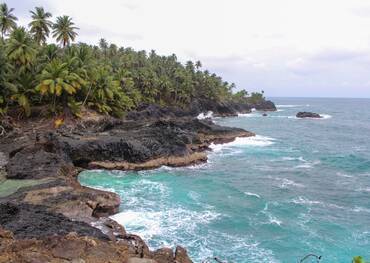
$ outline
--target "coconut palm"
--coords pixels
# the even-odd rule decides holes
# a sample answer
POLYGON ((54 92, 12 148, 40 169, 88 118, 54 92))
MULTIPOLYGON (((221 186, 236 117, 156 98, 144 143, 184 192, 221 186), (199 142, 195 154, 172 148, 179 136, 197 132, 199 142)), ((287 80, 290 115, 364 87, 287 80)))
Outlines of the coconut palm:
POLYGON ((102 51, 104 55, 104 58, 107 58, 108 42, 103 38, 102 37, 99 41, 99 46, 102 51))
POLYGON ((199 70, 202 66, 201 62, 199 61, 198 60, 195 64, 196 69, 199 70))
POLYGON ((45 46, 43 50, 42 58, 44 62, 50 62, 58 57, 59 53, 60 53, 58 48, 57 45, 53 44, 48 44, 50 45, 45 46))
POLYGON ((46 43, 46 39, 49 35, 50 31, 51 26, 52 28, 52 23, 48 18, 52 17, 51 13, 47 12, 44 11, 44 8, 40 7, 36 7, 34 11, 30 11, 32 19, 34 19, 29 23, 30 29, 30 31, 34 37, 35 41, 40 45, 46 43))
POLYGON ((21 70, 21 71, 30 66, 34 59, 36 54, 36 51, 34 47, 34 43, 30 35, 23 26, 18 28, 14 29, 10 36, 9 40, 6 46, 6 54, 10 62, 11 62, 21 70))
POLYGON ((76 36, 78 35, 76 31, 80 28, 75 27, 71 17, 64 15, 65 16, 61 16, 57 17, 57 21, 56 22, 53 26, 53 37, 56 38, 57 42, 60 42, 63 47, 68 46, 71 42, 75 40, 76 36))
POLYGON ((14 22, 18 20, 12 13, 14 10, 14 8, 8 8, 6 3, 2 3, 1 5, 0 3, 0 28, 2 39, 4 39, 4 36, 10 32, 10 30, 16 27, 16 22, 14 22))
POLYGON ((69 71, 67 63, 63 63, 58 60, 54 60, 47 64, 45 68, 42 72, 38 77, 38 83, 39 83, 36 87, 36 91, 38 91, 42 96, 47 95, 51 95, 53 99, 53 103, 52 107, 55 112, 56 109, 56 103, 58 98, 61 97, 62 101, 63 107, 67 107, 68 97, 73 96, 85 83, 83 79, 77 74, 73 72, 69 71))
POLYGON ((43 95, 48 93, 53 95, 60 96, 65 92, 71 95, 77 92, 78 89, 80 88, 84 81, 75 73, 68 71, 68 63, 62 63, 57 60, 53 60, 48 64, 39 76, 39 84, 36 88, 37 92, 38 91, 43 95))

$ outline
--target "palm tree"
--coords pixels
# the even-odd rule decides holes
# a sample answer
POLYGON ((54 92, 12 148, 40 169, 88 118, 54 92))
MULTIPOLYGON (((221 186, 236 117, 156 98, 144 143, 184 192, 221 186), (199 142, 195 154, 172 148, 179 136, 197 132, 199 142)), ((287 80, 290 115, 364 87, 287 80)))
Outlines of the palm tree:
POLYGON ((196 69, 199 70, 202 66, 201 62, 199 61, 198 60, 195 64, 196 69))
POLYGON ((50 29, 52 26, 52 22, 47 19, 52 16, 50 12, 45 12, 43 8, 41 7, 37 7, 36 6, 35 11, 30 11, 33 20, 29 23, 30 28, 30 32, 32 33, 34 37, 36 42, 40 45, 45 44, 46 40, 46 39, 49 35, 50 31, 50 29))
POLYGON ((104 57, 105 58, 107 58, 107 56, 108 42, 103 38, 102 37, 99 41, 99 46, 102 51, 103 51, 104 57))
POLYGON ((103 51, 107 49, 108 47, 108 42, 103 38, 102 37, 99 41, 99 46, 103 51))
POLYGON ((14 8, 10 8, 9 10, 6 3, 2 3, 1 5, 0 3, 0 28, 2 39, 4 39, 4 37, 8 32, 9 34, 10 30, 16 27, 16 21, 18 20, 12 13, 14 10, 14 8))
POLYGON ((66 104, 68 95, 72 95, 76 93, 84 84, 84 80, 77 74, 69 71, 67 63, 62 63, 58 60, 54 60, 49 63, 38 77, 39 83, 36 87, 36 89, 41 95, 45 95, 49 94, 53 96, 53 109, 55 110, 56 103, 57 97, 64 97, 64 101, 66 107, 66 104))
POLYGON ((56 38, 57 42, 60 42, 63 47, 70 44, 70 42, 75 40, 76 36, 78 35, 76 31, 80 28, 75 27, 74 24, 69 16, 63 15, 65 16, 61 16, 57 17, 57 21, 56 22, 53 26, 53 37, 56 38))
POLYGON ((58 57, 59 51, 58 46, 54 44, 50 44, 44 47, 42 57, 43 61, 48 62, 50 62, 58 57))
POLYGON ((34 43, 31 37, 24 27, 21 27, 14 29, 10 36, 9 41, 7 45, 6 52, 6 56, 7 54, 9 60, 14 63, 14 65, 18 67, 22 70, 30 66, 34 59, 36 54, 36 50, 34 48, 34 43))

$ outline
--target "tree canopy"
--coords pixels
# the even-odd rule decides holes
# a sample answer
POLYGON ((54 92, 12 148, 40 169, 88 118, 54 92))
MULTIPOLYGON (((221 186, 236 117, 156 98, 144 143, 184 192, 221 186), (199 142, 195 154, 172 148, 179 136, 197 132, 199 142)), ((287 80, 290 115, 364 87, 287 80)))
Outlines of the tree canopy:
POLYGON ((235 87, 233 83, 226 82, 222 78, 203 69, 200 61, 189 61, 183 64, 177 58, 175 54, 168 56, 159 55, 153 50, 148 53, 144 51, 136 51, 129 47, 119 47, 103 38, 95 46, 83 43, 74 43, 78 35, 78 30, 72 18, 66 15, 57 17, 55 22, 51 22, 52 14, 40 7, 30 11, 30 21, 28 28, 16 26, 17 18, 13 15, 14 9, 9 7, 5 4, 0 4, 0 28, 2 37, 0 41, 0 114, 4 115, 10 107, 20 107, 25 115, 30 115, 33 106, 48 106, 50 112, 59 113, 69 108, 76 116, 82 106, 94 109, 102 113, 111 114, 119 116, 143 103, 155 103, 161 105, 173 105, 185 107, 196 99, 208 99, 216 101, 236 101, 240 102, 250 100, 257 101, 264 98, 262 93, 252 93, 250 98, 247 91, 232 92, 235 87), (50 33, 57 45, 48 42, 50 38, 50 33))

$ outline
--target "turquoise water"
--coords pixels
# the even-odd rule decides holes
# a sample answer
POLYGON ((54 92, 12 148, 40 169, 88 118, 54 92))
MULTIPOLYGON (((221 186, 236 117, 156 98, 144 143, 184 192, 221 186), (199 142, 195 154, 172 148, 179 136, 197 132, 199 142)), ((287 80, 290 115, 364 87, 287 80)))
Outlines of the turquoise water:
POLYGON ((186 168, 162 168, 151 171, 131 172, 88 171, 80 174, 80 181, 86 185, 108 189, 116 192, 122 197, 121 212, 113 217, 125 226, 128 231, 142 236, 153 249, 165 246, 174 247, 177 243, 185 246, 196 263, 212 255, 229 262, 296 262, 306 254, 313 253, 324 256, 320 262, 351 262, 351 257, 358 254, 370 260, 370 100, 350 99, 274 99, 279 110, 264 117, 259 113, 230 118, 214 119, 219 124, 244 128, 258 134, 257 138, 239 139, 229 144, 214 146, 208 163, 186 168), (295 119, 294 114, 303 110, 326 114, 324 119, 295 119))

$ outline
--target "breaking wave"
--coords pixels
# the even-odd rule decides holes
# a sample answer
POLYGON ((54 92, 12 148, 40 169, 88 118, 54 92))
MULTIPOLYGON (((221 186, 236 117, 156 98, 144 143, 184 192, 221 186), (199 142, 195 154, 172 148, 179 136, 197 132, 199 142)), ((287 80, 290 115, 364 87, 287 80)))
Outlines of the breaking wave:
POLYGON ((203 112, 198 115, 197 118, 197 119, 201 120, 203 119, 212 118, 213 116, 213 112, 211 111, 206 112, 208 113, 203 113, 203 112))
POLYGON ((238 137, 232 142, 224 144, 216 144, 212 143, 210 146, 211 149, 216 152, 221 150, 225 148, 229 148, 233 147, 237 148, 241 148, 249 146, 253 146, 262 147, 271 145, 275 143, 275 139, 274 138, 258 135, 254 136, 248 137, 238 137))

